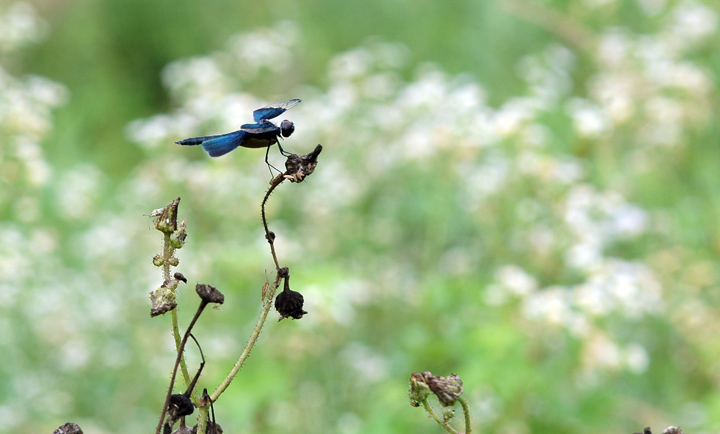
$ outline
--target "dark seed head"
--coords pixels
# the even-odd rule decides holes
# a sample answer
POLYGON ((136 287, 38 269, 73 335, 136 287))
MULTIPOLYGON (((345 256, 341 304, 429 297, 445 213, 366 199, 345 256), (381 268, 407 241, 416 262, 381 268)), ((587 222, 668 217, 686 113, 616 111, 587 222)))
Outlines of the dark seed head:
POLYGON ((174 273, 174 276, 173 276, 176 280, 181 281, 185 283, 187 283, 187 280, 182 273, 176 272, 178 273, 174 273))
POLYGON ((283 175, 284 178, 296 183, 302 182, 304 178, 312 174, 317 164, 317 158, 322 150, 322 146, 318 144, 314 151, 309 154, 303 155, 299 155, 293 154, 289 155, 285 163, 286 171, 283 175))
POLYGON ((285 289, 275 298, 275 307, 281 316, 279 320, 286 318, 300 319, 304 315, 308 313, 303 310, 304 297, 298 292, 287 289, 285 289))
POLYGON ((194 411, 194 406, 190 398, 182 394, 173 394, 170 399, 169 412, 174 415, 178 417, 186 416, 192 414, 194 411))
POLYGON ((83 434, 82 430, 77 424, 69 422, 61 426, 54 431, 53 434, 83 434))
POLYGON ((211 285, 201 284, 196 284, 196 291, 202 300, 208 303, 216 303, 220 304, 224 303, 224 295, 219 291, 211 285))

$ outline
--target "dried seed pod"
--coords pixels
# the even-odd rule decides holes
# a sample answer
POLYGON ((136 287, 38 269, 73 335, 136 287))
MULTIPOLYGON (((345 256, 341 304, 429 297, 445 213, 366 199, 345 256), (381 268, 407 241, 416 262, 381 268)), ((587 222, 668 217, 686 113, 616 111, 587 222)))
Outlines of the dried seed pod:
POLYGON ((294 319, 300 319, 304 315, 308 313, 302 309, 303 307, 304 299, 302 295, 298 292, 290 290, 284 290, 275 298, 275 308, 281 315, 280 320, 290 317, 294 319))
POLYGON ((438 398, 441 404, 446 407, 454 405, 458 397, 462 394, 463 390, 462 380, 454 373, 447 377, 434 376, 429 372, 424 372, 423 374, 430 389, 438 398))
POLYGON ((410 380, 410 387, 408 391, 410 402, 413 407, 419 407, 423 401, 427 399, 430 394, 430 390, 424 378, 423 374, 417 373, 412 373, 410 380))
POLYGON ((284 178, 296 183, 302 182, 304 178, 312 174, 317 164, 317 158, 322 150, 322 145, 317 145, 313 152, 300 156, 295 154, 291 154, 286 161, 285 165, 286 167, 286 171, 283 175, 284 178))
POLYGON ((176 280, 181 281, 185 283, 187 283, 187 279, 185 277, 182 273, 176 272, 173 276, 176 280))
POLYGON ((299 319, 308 312, 303 310, 304 299, 302 295, 298 292, 291 290, 289 286, 289 270, 285 267, 278 270, 279 275, 284 278, 284 290, 275 298, 275 307, 281 316, 279 320, 290 317, 294 319, 299 319))
POLYGON ((83 434, 82 430, 77 424, 69 422, 70 423, 66 423, 58 428, 52 433, 54 434, 83 434))
POLYGON ((219 291, 211 285, 201 284, 196 284, 196 291, 202 300, 208 303, 213 303, 224 304, 224 295, 219 291))

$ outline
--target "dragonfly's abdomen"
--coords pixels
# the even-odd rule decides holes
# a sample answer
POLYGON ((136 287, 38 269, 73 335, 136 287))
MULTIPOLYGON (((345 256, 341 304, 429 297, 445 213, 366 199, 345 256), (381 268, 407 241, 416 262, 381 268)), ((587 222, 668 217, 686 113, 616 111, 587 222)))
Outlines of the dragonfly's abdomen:
POLYGON ((221 136, 219 135, 214 135, 210 136, 203 136, 190 138, 175 142, 176 143, 182 145, 198 145, 207 140, 213 139, 221 136))

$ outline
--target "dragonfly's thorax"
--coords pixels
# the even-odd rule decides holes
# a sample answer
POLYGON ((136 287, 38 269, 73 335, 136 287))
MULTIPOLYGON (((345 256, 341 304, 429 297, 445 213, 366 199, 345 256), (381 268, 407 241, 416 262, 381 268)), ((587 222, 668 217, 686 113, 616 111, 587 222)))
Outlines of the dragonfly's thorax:
POLYGON ((270 146, 278 142, 278 131, 270 131, 265 133, 255 134, 249 134, 245 139, 240 146, 248 148, 262 148, 270 146))

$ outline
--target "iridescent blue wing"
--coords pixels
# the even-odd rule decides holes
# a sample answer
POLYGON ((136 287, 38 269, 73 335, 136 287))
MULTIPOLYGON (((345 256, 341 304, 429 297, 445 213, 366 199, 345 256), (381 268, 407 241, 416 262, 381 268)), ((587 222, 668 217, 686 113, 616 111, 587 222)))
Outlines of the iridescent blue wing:
POLYGON ((268 105, 264 107, 258 109, 253 112, 254 121, 259 122, 262 120, 267 120, 272 119, 278 116, 301 102, 301 99, 292 99, 287 101, 279 103, 273 104, 268 105))
POLYGON ((203 149, 212 157, 218 157, 227 154, 242 144, 246 140, 248 133, 244 131, 236 131, 234 132, 216 136, 209 136, 201 142, 203 149))

